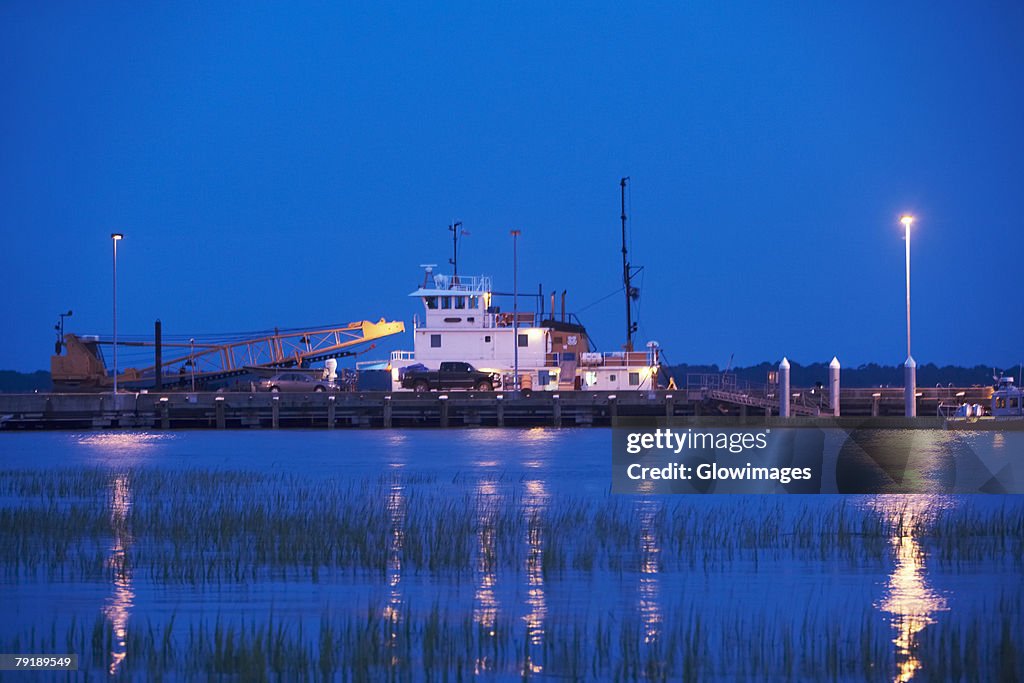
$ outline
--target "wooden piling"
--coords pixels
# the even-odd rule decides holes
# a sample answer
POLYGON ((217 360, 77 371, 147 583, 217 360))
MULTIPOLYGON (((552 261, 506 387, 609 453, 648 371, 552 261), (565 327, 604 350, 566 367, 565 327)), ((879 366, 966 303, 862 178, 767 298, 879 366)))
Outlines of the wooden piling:
POLYGON ((440 425, 443 429, 449 427, 449 412, 448 403, 449 403, 447 395, 443 395, 439 397, 440 404, 440 425))

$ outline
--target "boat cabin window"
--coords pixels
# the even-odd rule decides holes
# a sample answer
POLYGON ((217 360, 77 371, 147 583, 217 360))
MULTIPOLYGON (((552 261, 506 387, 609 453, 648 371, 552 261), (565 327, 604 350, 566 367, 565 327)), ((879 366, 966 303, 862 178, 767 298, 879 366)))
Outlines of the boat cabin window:
POLYGON ((518 347, 528 347, 528 343, 529 339, 528 334, 518 334, 518 347))
POLYGON ((629 372, 629 385, 634 386, 638 386, 640 383, 640 372, 629 372))
POLYGON ((430 342, 431 348, 441 348, 441 334, 431 334, 430 342))
POLYGON ((437 309, 438 303, 436 296, 423 297, 427 308, 432 310, 437 309))
POLYGON ((468 299, 468 307, 471 309, 475 309, 479 308, 479 297, 475 296, 469 296, 468 299))
POLYGON ((490 343, 491 341, 491 336, 489 335, 485 335, 484 338, 484 342, 486 343, 490 343))
POLYGON ((996 400, 996 408, 1002 409, 1006 407, 1006 401, 1005 397, 997 397, 996 400))
POLYGON ((1016 397, 1011 397, 1009 400, 1009 407, 1012 408, 1017 408, 1018 406, 1018 398, 1016 397))
POLYGON ((441 309, 451 309, 451 296, 441 296, 441 309))
POLYGON ((455 306, 453 306, 457 309, 464 309, 466 306, 466 297, 459 296, 455 297, 454 296, 455 306))

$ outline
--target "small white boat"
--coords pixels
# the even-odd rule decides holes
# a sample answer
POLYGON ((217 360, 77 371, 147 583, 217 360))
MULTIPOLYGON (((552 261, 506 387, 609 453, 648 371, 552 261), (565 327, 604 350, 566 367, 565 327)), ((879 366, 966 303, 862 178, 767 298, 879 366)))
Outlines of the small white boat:
POLYGON ((1013 376, 1002 375, 996 379, 988 411, 980 404, 940 404, 938 408, 938 415, 949 420, 959 420, 976 421, 980 419, 1003 420, 1019 420, 1024 419, 1024 391, 1014 384, 1013 376))

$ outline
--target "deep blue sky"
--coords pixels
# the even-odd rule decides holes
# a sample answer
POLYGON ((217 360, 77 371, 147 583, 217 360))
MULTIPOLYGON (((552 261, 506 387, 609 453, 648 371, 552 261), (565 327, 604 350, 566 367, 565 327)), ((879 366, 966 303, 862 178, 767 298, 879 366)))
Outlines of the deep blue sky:
MULTIPOLYGON (((1024 357, 1021 294, 1024 133, 1024 4, 1004 3, 730 3, 639 8, 632 4, 473 3, 415 8, 409 3, 30 3, 0 4, 0 224, 3 230, 0 368, 47 368, 57 312, 75 309, 68 330, 110 333, 110 231, 127 233, 119 253, 121 331, 148 334, 158 316, 169 334, 251 330, 385 317, 409 321, 417 309, 405 296, 420 281, 419 263, 446 263, 449 221, 461 218, 467 230, 460 270, 491 273, 500 289, 511 290, 511 227, 520 228, 520 289, 569 289, 569 309, 578 310, 620 287, 618 179, 630 175, 633 261, 644 266, 639 337, 660 340, 674 363, 778 360, 902 363, 905 354, 902 211, 918 215, 913 242, 914 356, 921 362, 1010 365, 1024 357)), ((608 350, 623 342, 621 294, 580 313, 596 341, 608 350)))

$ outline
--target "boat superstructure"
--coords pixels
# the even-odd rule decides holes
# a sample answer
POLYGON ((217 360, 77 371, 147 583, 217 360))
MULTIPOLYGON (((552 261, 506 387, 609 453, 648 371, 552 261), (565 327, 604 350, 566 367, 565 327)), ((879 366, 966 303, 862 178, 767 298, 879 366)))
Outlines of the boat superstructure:
POLYGON ((991 402, 991 415, 996 418, 1024 418, 1024 392, 1021 388, 1014 385, 1014 380, 1012 376, 1003 375, 997 379, 991 402))
POLYGON ((434 273, 434 265, 424 265, 424 278, 420 286, 408 296, 420 299, 423 307, 422 320, 418 315, 413 324, 413 351, 392 351, 390 361, 393 389, 399 390, 403 369, 415 365, 436 369, 445 361, 467 361, 479 370, 499 373, 502 377, 502 387, 509 389, 515 386, 514 371, 518 354, 519 386, 540 391, 573 390, 643 390, 657 387, 657 345, 652 343, 646 352, 599 352, 591 348, 591 342, 582 324, 565 319, 564 309, 560 320, 556 320, 553 313, 546 319, 535 311, 505 312, 498 306, 490 277, 434 273))

